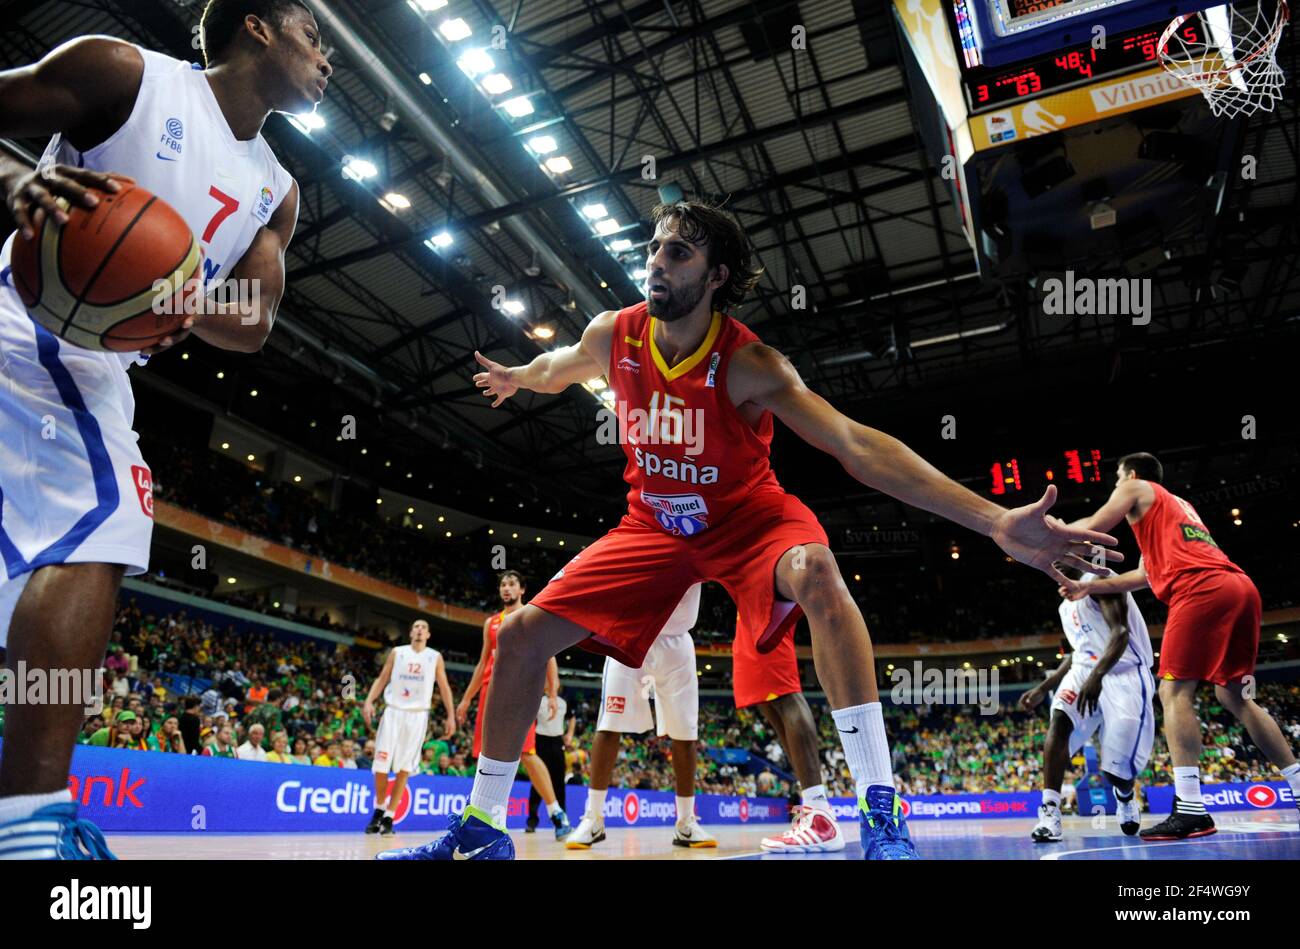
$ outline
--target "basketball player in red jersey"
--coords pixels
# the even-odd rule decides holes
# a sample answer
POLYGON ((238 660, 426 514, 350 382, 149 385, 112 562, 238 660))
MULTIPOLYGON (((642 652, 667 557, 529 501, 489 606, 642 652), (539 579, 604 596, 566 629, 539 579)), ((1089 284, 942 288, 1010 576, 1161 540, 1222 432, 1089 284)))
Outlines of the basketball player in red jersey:
POLYGON ((382 859, 510 859, 514 848, 503 829, 509 778, 538 703, 549 656, 577 644, 636 668, 690 584, 711 578, 724 586, 738 607, 739 620, 762 651, 771 651, 804 613, 810 622, 816 668, 830 702, 860 800, 863 852, 868 858, 915 858, 894 788, 869 634, 829 549, 826 534, 809 509, 782 489, 768 464, 774 414, 807 442, 833 455, 854 478, 912 505, 937 513, 991 537, 1011 556, 1062 580, 1054 559, 1085 567, 1094 544, 1116 544, 1108 535, 1069 527, 1046 514, 1056 497, 1052 486, 1037 503, 1007 511, 942 475, 895 438, 853 422, 807 388, 790 362, 725 312, 737 306, 760 279, 748 239, 732 217, 706 204, 686 201, 654 209, 655 233, 648 247, 646 300, 620 311, 602 313, 587 326, 579 343, 542 354, 525 367, 506 368, 477 353, 476 384, 498 405, 521 389, 554 394, 579 381, 605 374, 619 402, 629 511, 613 529, 571 560, 533 601, 503 622, 484 743, 470 803, 445 836, 424 847, 381 854, 382 859))
POLYGON ((1066 581, 1060 592, 1071 601, 1095 594, 1124 593, 1148 587, 1169 609, 1160 650, 1159 693, 1164 712, 1164 732, 1174 766, 1175 800, 1170 818, 1139 833, 1146 840, 1171 840, 1208 836, 1217 830, 1202 800, 1198 763, 1201 750, 1201 732, 1193 701, 1200 681, 1213 682, 1218 701, 1238 719, 1267 758, 1282 771, 1300 808, 1300 765, 1272 716, 1252 699, 1252 684, 1260 634, 1261 600, 1253 581, 1218 547, 1191 504, 1162 487, 1163 467, 1153 455, 1138 452, 1119 459, 1116 488, 1099 511, 1070 525, 1092 530, 1110 530, 1123 519, 1130 524, 1142 554, 1139 568, 1120 575, 1086 582, 1066 581))
MULTIPOLYGON (((205 243, 205 275, 253 282, 260 290, 251 312, 242 309, 250 300, 193 318, 152 352, 167 348, 191 332, 213 346, 237 352, 258 352, 271 329, 285 286, 284 256, 298 221, 298 188, 259 134, 271 112, 305 113, 321 102, 332 70, 321 49, 319 29, 308 7, 296 0, 209 0, 201 22, 206 69, 105 36, 85 36, 61 45, 33 65, 0 72, 0 137, 53 136, 36 173, 0 155, 0 194, 25 240, 47 219, 60 227, 69 219, 58 199, 86 209, 97 207, 99 193, 120 190, 117 178, 129 176, 173 206, 205 243), (208 167, 233 179, 220 184, 230 194, 254 195, 274 181, 269 202, 244 200, 242 210, 213 201, 208 167), (163 132, 175 146, 166 156, 156 150, 163 132)), ((61 419, 57 439, 31 441, 32 453, 0 454, 0 492, 4 497, 5 570, 0 570, 0 643, 7 637, 8 662, 36 669, 95 669, 103 661, 121 577, 147 569, 152 520, 149 474, 130 429, 134 406, 125 367, 130 357, 81 350, 36 327, 6 279, 9 243, 0 254, 0 431, 11 437, 39 425, 47 407, 61 419), (9 541, 21 534, 30 541, 19 551, 9 541)), ((80 703, 9 705, 0 775, 0 857, 66 859, 112 856, 95 826, 78 818, 66 786, 71 756, 84 713, 80 703)))
MULTIPOLYGON (((465 722, 470 702, 481 693, 474 729, 472 754, 476 759, 481 755, 483 730, 487 712, 488 689, 492 678, 499 630, 505 618, 522 607, 525 588, 521 574, 509 569, 499 576, 499 593, 504 608, 485 621, 482 651, 466 690, 456 709, 456 720, 465 722)), ((522 762, 533 784, 547 809, 547 813, 555 829, 556 839, 562 839, 571 833, 572 827, 565 811, 560 807, 547 768, 536 752, 536 720, 528 730, 522 749, 522 762)), ((559 686, 558 664, 552 656, 547 665, 545 687, 550 713, 554 715, 557 708, 556 698, 559 686)))

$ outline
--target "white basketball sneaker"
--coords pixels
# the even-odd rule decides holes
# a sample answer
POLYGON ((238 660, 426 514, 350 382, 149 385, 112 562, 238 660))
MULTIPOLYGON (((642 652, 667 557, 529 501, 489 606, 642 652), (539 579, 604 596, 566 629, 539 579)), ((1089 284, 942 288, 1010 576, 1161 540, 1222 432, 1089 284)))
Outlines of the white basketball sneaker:
POLYGON ((585 850, 606 839, 604 823, 585 814, 579 824, 564 840, 565 848, 571 850, 585 850))
POLYGON ((703 829, 696 816, 692 815, 685 824, 676 824, 673 846, 693 848, 717 848, 717 839, 703 829))
POLYGON ((1056 842, 1063 840, 1061 812, 1059 806, 1052 804, 1041 804, 1038 810, 1038 821, 1031 834, 1032 841, 1039 843, 1056 842))
POLYGON ((1116 815, 1123 833, 1128 836, 1135 836, 1140 829, 1141 819, 1140 807, 1137 800, 1136 793, 1127 801, 1122 801, 1116 796, 1116 804, 1117 808, 1116 815))
POLYGON ((783 834, 761 839, 761 847, 767 851, 777 853, 810 853, 842 851, 847 846, 833 813, 828 809, 802 805, 793 807, 793 818, 791 828, 783 834))

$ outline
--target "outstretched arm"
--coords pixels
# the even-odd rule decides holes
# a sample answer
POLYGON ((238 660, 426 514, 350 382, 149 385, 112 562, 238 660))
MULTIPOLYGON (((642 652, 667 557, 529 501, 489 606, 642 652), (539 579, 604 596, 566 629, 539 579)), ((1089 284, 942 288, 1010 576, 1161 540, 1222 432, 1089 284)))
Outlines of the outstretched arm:
POLYGON ((1085 582, 1066 580, 1058 590, 1063 597, 1073 602, 1088 596, 1098 596, 1106 594, 1122 594, 1147 588, 1149 584, 1145 568, 1140 564, 1137 569, 1121 574, 1085 582))
MULTIPOLYGON (((1053 564, 1053 560, 1092 570, 1089 558, 1095 545, 1114 547, 1118 541, 1110 535, 1068 526, 1046 513, 1056 499, 1056 487, 1051 485, 1037 503, 1009 510, 980 497, 944 475, 899 440, 851 420, 806 387, 793 366, 782 354, 757 342, 738 351, 729 369, 728 390, 735 405, 748 401, 771 411, 808 443, 836 457, 852 477, 903 502, 937 514, 992 538, 1008 555, 1061 581, 1066 580, 1053 564)), ((1122 553, 1107 549, 1107 559, 1122 560, 1122 553)))
POLYGON ((475 350, 475 359, 484 369, 473 377, 475 383, 485 396, 494 398, 493 409, 522 389, 551 394, 560 393, 570 385, 606 375, 608 368, 611 336, 616 312, 606 310, 589 323, 578 343, 540 354, 524 367, 508 367, 492 361, 475 350))
POLYGON ((1108 531, 1122 522, 1127 514, 1131 511, 1139 499, 1141 481, 1130 480, 1119 483, 1103 506, 1092 515, 1071 522, 1071 527, 1089 530, 1108 531))

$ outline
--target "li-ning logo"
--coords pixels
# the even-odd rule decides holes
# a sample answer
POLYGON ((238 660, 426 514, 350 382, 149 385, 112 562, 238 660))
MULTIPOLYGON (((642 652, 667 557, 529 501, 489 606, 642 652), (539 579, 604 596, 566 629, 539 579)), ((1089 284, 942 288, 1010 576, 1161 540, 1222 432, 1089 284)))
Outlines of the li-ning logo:
POLYGON ((711 357, 709 368, 706 380, 706 387, 715 387, 715 376, 720 363, 720 353, 714 352, 711 357))
POLYGON ((639 374, 639 363, 632 359, 631 357, 625 356, 617 363, 617 368, 639 374))

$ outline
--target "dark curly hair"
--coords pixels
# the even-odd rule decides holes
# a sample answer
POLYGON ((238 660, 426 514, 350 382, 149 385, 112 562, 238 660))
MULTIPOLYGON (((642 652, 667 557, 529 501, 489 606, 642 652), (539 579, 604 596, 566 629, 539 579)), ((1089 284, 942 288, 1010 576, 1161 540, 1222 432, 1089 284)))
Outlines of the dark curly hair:
POLYGON ((296 9, 301 9, 315 16, 305 0, 208 0, 201 18, 201 41, 206 65, 210 66, 221 60, 242 30, 247 16, 252 15, 277 27, 282 24, 286 15, 296 9))
POLYGON ((735 311, 758 282, 765 268, 753 262, 753 249, 748 237, 734 217, 719 206, 699 201, 682 200, 668 204, 659 204, 652 209, 651 218, 656 228, 662 223, 674 229, 682 239, 696 246, 707 245, 709 267, 726 265, 729 275, 727 281, 713 292, 712 307, 723 312, 735 311))

